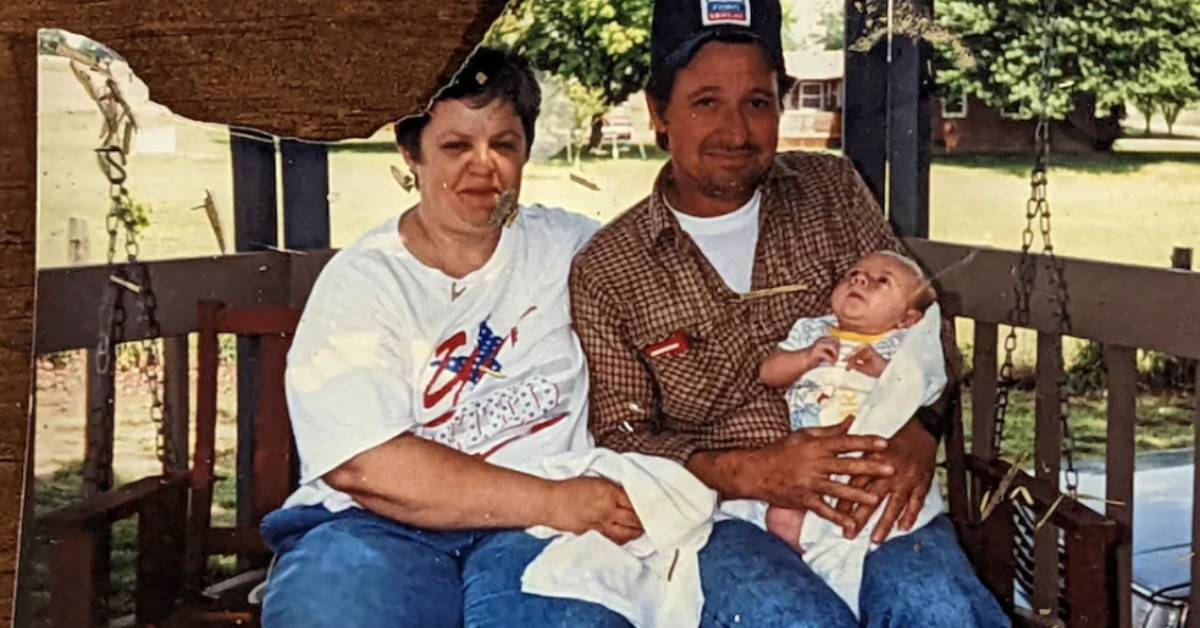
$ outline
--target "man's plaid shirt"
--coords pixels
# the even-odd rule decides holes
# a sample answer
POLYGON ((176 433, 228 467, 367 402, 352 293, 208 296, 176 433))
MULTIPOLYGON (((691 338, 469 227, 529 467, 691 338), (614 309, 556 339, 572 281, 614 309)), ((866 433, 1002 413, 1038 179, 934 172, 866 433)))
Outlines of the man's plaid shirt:
MULTIPOLYGON (((789 433, 788 409, 781 393, 758 381, 759 365, 799 318, 829 314, 832 288, 854 263, 868 253, 883 249, 904 251, 863 182, 848 160, 819 154, 779 153, 761 188, 760 230, 752 277, 752 291, 803 283, 805 290, 746 299, 731 290, 671 214, 662 197, 669 164, 661 171, 651 195, 604 228, 574 261, 570 284, 574 324, 588 359, 591 382, 590 428, 600 447, 665 456, 684 462, 696 451, 762 446, 789 433), (686 338, 686 351, 649 351, 670 338, 686 338)), ((941 427, 922 417, 922 421, 937 434, 941 427)))

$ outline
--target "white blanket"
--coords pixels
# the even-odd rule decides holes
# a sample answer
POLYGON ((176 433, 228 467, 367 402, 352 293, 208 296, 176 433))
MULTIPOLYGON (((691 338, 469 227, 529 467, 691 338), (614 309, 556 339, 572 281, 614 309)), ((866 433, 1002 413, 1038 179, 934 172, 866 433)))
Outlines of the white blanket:
MULTIPOLYGON (((941 336, 941 310, 936 303, 928 308, 920 322, 910 329, 872 391, 867 397, 850 429, 851 434, 874 435, 890 438, 912 417, 919 407, 930 404, 940 396, 947 382, 941 336)), ((885 509, 882 504, 855 539, 845 539, 839 526, 817 516, 805 516, 800 541, 805 561, 843 598, 857 617, 859 594, 866 554, 876 546, 870 542, 870 537, 885 509)), ((936 475, 914 528, 924 526, 945 509, 936 475)), ((889 540, 907 533, 895 527, 889 536, 889 540)))
MULTIPOLYGON (((930 404, 940 396, 947 382, 941 338, 941 310, 936 303, 929 307, 921 321, 910 329, 872 391, 865 400, 850 430, 850 434, 868 434, 890 437, 911 418, 919 407, 930 404)), ((863 568, 867 553, 876 547, 869 539, 884 510, 882 504, 856 539, 845 539, 841 527, 812 514, 805 517, 799 541, 806 562, 848 605, 857 617, 863 568)), ((721 503, 719 518, 739 518, 765 528, 766 503, 754 500, 732 500, 721 503)), ((946 510, 936 475, 913 530, 921 527, 946 510)), ((888 540, 908 533, 894 528, 888 540)))
POLYGON ((522 592, 594 602, 621 614, 636 627, 699 626, 703 603, 698 554, 709 538, 718 495, 676 462, 664 458, 597 448, 589 451, 569 452, 543 460, 542 476, 554 479, 588 476, 604 477, 624 487, 644 528, 645 535, 621 547, 594 530, 579 536, 542 527, 527 530, 538 537, 556 537, 527 567, 522 578, 522 592))

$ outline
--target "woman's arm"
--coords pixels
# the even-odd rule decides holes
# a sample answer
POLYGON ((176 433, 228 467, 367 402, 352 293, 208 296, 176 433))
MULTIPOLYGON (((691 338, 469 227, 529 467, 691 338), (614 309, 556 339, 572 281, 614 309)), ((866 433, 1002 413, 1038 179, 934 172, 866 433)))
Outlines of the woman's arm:
POLYGON ((641 526, 624 491, 613 483, 599 478, 582 478, 560 481, 551 481, 500 467, 425 439, 405 434, 363 452, 324 475, 323 480, 332 487, 348 494, 364 507, 376 513, 410 525, 431 529, 523 528, 544 525, 560 530, 579 533, 594 529, 620 544, 642 535, 641 526))

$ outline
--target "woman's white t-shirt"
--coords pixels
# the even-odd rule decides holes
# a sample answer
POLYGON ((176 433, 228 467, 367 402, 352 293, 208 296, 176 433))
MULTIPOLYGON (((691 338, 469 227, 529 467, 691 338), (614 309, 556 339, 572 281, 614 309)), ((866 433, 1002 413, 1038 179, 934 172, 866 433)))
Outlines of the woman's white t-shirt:
POLYGON ((591 445, 586 416, 588 389, 586 364, 579 341, 572 330, 567 286, 571 260, 600 226, 580 215, 534 205, 521 208, 512 226, 504 229, 490 261, 470 275, 457 280, 419 262, 402 243, 394 217, 330 259, 313 287, 288 356, 285 391, 301 462, 300 486, 284 507, 321 504, 334 512, 357 505, 350 496, 328 486, 321 477, 351 458, 407 431, 501 466, 533 472, 542 457, 591 445))

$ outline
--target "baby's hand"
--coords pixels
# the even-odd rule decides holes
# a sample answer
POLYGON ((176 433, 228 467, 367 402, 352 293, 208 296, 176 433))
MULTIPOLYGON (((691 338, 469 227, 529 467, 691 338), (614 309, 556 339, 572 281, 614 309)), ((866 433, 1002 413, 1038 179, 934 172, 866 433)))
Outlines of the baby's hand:
POLYGON ((821 365, 832 365, 837 361, 839 346, 838 340, 825 336, 809 346, 798 350, 775 349, 764 361, 760 367, 759 376, 762 382, 769 386, 783 388, 792 385, 807 372, 821 365))
POLYGON ((819 339, 806 349, 811 363, 811 369, 820 366, 826 366, 835 364, 837 360, 840 345, 838 339, 826 336, 819 339))
POLYGON ((848 370, 860 372, 871 377, 877 378, 881 376, 887 365, 888 361, 884 358, 870 345, 864 345, 847 357, 847 366, 848 370))

